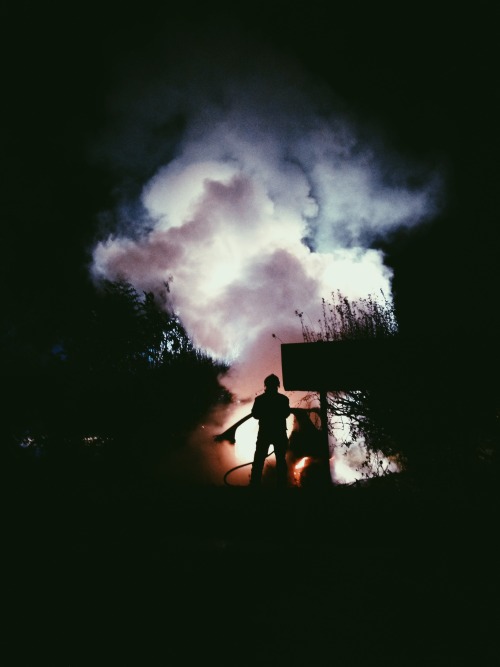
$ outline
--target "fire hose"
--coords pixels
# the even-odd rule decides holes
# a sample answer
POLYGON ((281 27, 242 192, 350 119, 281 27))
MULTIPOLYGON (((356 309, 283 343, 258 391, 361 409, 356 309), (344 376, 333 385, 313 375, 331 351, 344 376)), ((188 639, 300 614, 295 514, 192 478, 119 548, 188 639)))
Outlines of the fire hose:
MULTIPOLYGON (((237 486, 226 481, 230 474, 239 469, 247 466, 252 465, 252 461, 242 464, 239 465, 232 468, 225 473, 223 480, 225 485, 228 486, 237 486)), ((273 449, 267 454, 266 458, 267 458, 274 453, 274 449, 273 449)))

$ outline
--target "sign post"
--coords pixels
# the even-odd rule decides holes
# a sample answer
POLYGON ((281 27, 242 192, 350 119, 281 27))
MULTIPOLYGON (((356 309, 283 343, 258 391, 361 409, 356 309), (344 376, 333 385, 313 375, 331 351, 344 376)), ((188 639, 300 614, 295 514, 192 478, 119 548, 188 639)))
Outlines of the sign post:
POLYGON ((443 348, 437 340, 426 344, 421 341, 403 340, 393 337, 380 339, 343 340, 324 342, 281 344, 281 351, 283 387, 288 391, 313 391, 319 393, 322 440, 321 457, 327 466, 330 479, 330 452, 328 432, 328 406, 327 397, 329 391, 345 391, 396 386, 407 388, 414 384, 418 370, 425 382, 428 378, 426 368, 439 366, 441 370, 450 366, 446 359, 449 348, 443 348))

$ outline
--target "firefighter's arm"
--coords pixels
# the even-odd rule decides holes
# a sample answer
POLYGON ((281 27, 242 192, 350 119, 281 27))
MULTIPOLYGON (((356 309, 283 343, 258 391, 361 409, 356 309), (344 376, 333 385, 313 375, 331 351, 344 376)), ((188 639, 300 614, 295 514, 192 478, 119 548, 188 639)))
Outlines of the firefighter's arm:
POLYGON ((223 432, 223 433, 215 435, 213 439, 216 442, 220 442, 227 441, 231 444, 235 444, 236 440, 236 431, 238 427, 252 417, 252 412, 235 423, 223 432))

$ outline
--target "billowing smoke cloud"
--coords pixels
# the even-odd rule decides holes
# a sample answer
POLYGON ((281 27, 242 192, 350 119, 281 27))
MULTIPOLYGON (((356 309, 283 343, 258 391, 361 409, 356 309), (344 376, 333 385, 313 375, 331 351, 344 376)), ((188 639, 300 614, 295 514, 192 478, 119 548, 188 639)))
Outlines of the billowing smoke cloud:
MULTIPOLYGON (((267 52, 250 58, 247 46, 231 50, 227 61, 219 57, 222 48, 219 42, 217 52, 178 54, 175 70, 170 66, 153 78, 130 81, 113 97, 114 126, 95 151, 117 170, 117 209, 102 216, 115 227, 98 241, 93 252, 92 272, 95 278, 126 279, 140 290, 160 291, 169 282, 169 308, 177 312, 196 345, 231 363, 231 370, 223 381, 242 403, 215 425, 219 430, 243 415, 270 371, 281 376, 279 344, 273 334, 285 343, 303 340, 296 309, 316 323, 321 314, 321 299, 338 290, 351 299, 381 293, 391 299, 391 273, 381 252, 370 247, 376 239, 399 227, 417 225, 435 214, 439 192, 439 178, 435 173, 423 177, 419 166, 381 149, 378 137, 360 139, 367 132, 352 123, 327 88, 309 79, 297 64, 267 52)), ((204 428, 205 440, 214 432, 204 428)))

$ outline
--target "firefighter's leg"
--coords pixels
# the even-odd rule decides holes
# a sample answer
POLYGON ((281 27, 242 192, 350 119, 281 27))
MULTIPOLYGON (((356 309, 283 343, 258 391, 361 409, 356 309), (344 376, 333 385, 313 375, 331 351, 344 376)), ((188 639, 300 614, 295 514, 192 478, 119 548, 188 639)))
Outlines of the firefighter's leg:
POLYGON ((267 441, 261 438, 257 438, 257 440, 251 472, 250 481, 250 486, 260 486, 262 481, 262 476, 265 460, 268 452, 269 444, 267 441))
POLYGON ((276 468, 277 484, 282 487, 287 486, 288 480, 288 469, 286 459, 286 455, 288 440, 285 434, 284 438, 277 439, 275 446, 274 444, 276 460, 276 468))

